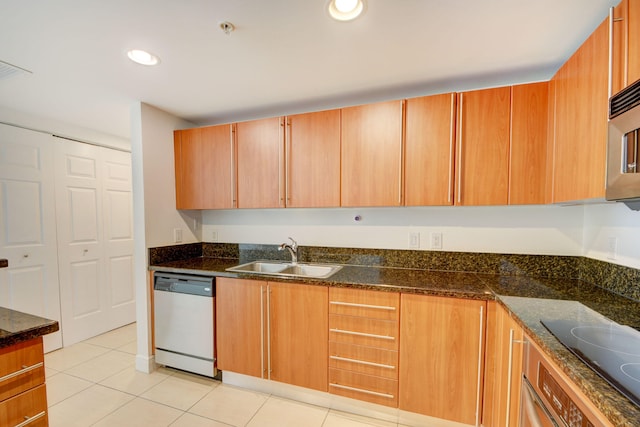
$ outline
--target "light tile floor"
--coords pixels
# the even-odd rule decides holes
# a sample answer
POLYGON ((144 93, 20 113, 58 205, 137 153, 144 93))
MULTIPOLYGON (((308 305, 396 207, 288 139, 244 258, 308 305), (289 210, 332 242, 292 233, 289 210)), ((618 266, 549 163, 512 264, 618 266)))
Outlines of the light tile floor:
POLYGON ((114 427, 211 427, 234 426, 261 427, 397 427, 394 423, 353 415, 222 384, 218 381, 172 369, 162 368, 150 374, 135 371, 136 336, 135 323, 74 345, 46 354, 45 359, 50 427, 83 427, 87 426, 114 427))

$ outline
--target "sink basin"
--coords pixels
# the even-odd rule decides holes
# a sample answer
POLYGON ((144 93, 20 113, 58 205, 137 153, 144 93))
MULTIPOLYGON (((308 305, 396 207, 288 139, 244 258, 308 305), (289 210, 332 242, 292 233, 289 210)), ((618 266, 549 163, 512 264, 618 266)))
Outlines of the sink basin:
POLYGON ((298 263, 294 264, 290 263, 273 261, 255 261, 225 269, 228 271, 253 274, 290 277, 313 278, 328 278, 343 267, 338 265, 324 264, 298 263))

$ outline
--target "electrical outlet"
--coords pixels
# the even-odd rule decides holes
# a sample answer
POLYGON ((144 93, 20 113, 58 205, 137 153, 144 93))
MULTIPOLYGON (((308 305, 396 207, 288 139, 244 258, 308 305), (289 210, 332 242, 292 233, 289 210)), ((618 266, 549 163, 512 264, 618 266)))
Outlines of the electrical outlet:
POLYGON ((409 248, 412 249, 419 249, 420 247, 420 233, 418 232, 410 232, 409 235, 409 248))
POLYGON ((608 239, 608 251, 607 258, 613 260, 617 259, 617 254, 618 238, 611 235, 608 239))
POLYGON ((182 229, 178 228, 175 228, 174 231, 174 241, 175 243, 179 243, 182 242, 182 229))
POLYGON ((211 230, 210 233, 210 241, 213 242, 217 242, 218 240, 218 234, 217 230, 211 230))
POLYGON ((440 232, 432 232, 430 235, 430 245, 431 249, 442 249, 443 245, 443 240, 442 233, 440 232))

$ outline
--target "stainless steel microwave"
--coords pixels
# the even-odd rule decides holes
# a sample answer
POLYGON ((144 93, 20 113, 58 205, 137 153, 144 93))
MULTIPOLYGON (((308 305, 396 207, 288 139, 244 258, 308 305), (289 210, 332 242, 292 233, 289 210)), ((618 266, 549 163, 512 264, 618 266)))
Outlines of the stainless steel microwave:
POLYGON ((633 210, 640 210, 640 160, 639 156, 640 140, 640 79, 610 98, 609 109, 606 200, 622 201, 633 210))

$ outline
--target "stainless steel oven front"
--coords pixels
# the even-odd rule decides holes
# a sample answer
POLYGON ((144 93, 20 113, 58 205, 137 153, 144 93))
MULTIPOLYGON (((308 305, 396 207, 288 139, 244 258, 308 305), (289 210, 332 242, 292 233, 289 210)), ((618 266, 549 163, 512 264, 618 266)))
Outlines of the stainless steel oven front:
POLYGON ((565 379, 560 376, 556 370, 531 340, 525 336, 525 350, 523 368, 523 381, 521 394, 520 427, 600 427, 604 426, 584 403, 584 397, 579 396, 572 388, 565 379))

